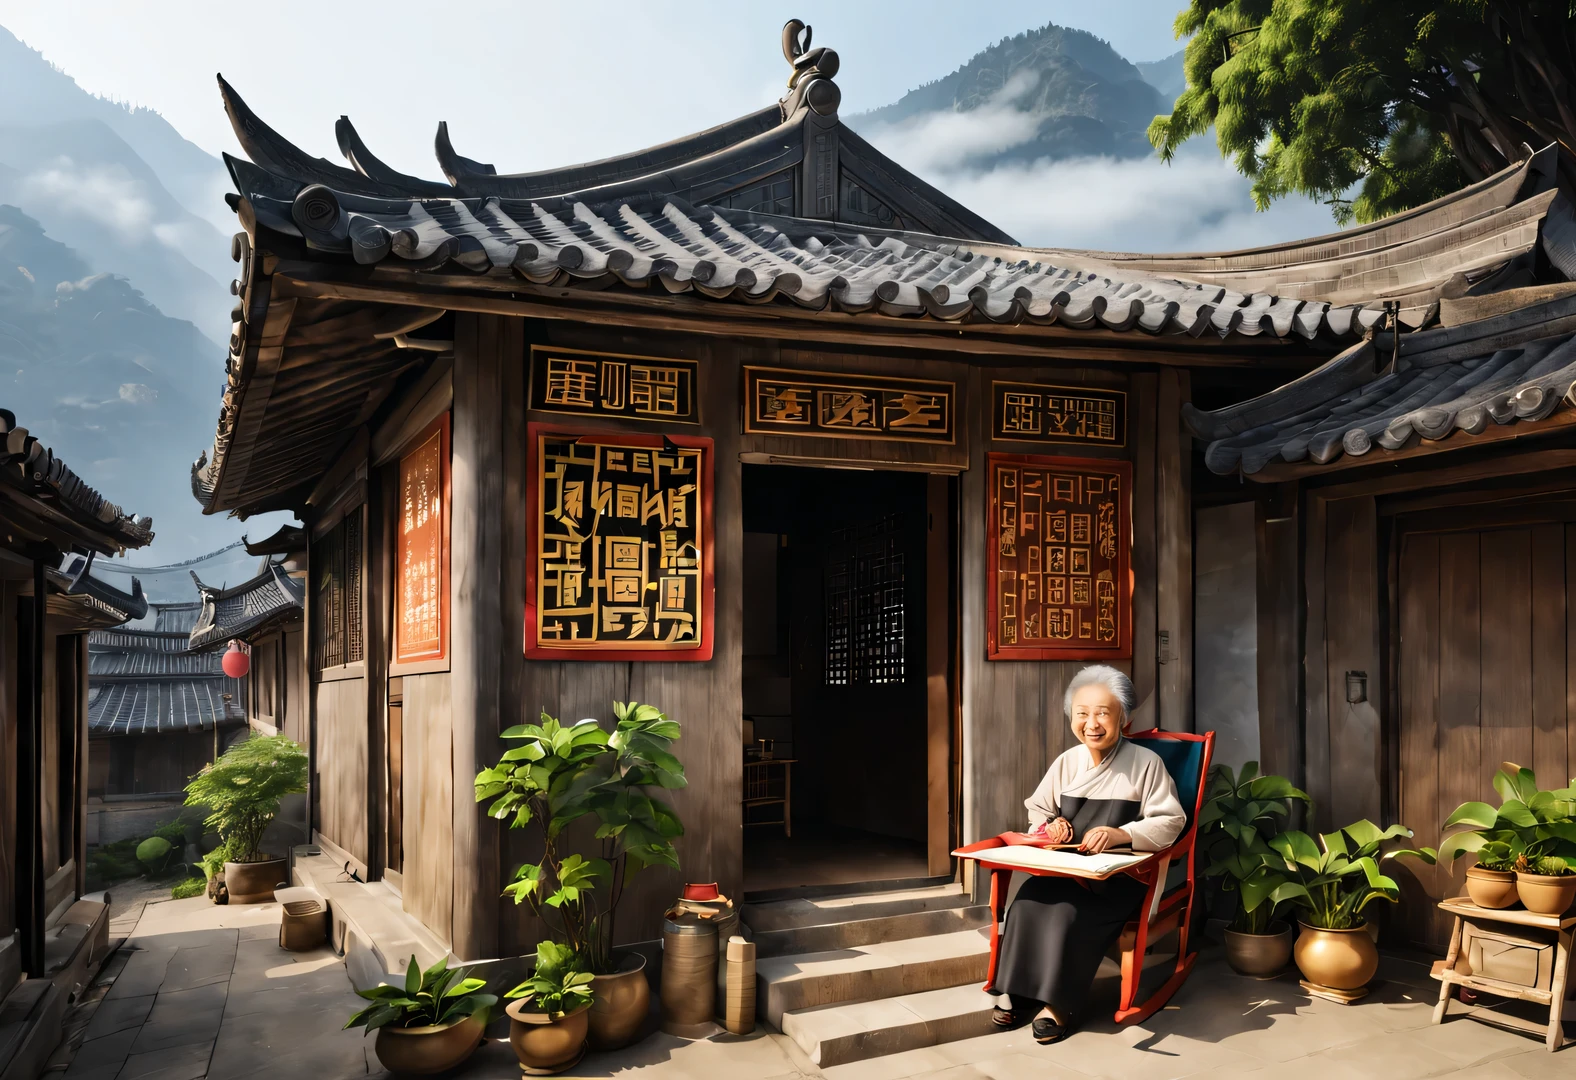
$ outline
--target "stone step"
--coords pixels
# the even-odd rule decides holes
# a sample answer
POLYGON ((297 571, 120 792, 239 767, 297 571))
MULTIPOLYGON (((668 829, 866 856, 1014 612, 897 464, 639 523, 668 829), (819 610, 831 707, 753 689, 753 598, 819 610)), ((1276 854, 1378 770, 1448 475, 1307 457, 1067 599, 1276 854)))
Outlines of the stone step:
POLYGON ((834 1004, 784 1013, 780 1029, 804 1051, 813 1064, 825 1068, 986 1035, 994 1031, 990 1015, 996 1000, 975 983, 862 1002, 834 1004))
POLYGON ((742 921, 756 933, 843 922, 861 921, 942 909, 969 907, 972 900, 959 883, 905 890, 860 893, 811 899, 800 898, 744 905, 742 921))
POLYGON ((976 929, 936 935, 881 942, 853 948, 771 957, 757 961, 759 1015, 780 1031, 784 1014, 823 1005, 869 1001, 982 982, 988 969, 989 935, 976 929))
POLYGON ((989 924, 989 908, 982 905, 965 907, 944 907, 885 916, 759 931, 752 928, 759 958, 853 948, 878 943, 976 929, 989 924))

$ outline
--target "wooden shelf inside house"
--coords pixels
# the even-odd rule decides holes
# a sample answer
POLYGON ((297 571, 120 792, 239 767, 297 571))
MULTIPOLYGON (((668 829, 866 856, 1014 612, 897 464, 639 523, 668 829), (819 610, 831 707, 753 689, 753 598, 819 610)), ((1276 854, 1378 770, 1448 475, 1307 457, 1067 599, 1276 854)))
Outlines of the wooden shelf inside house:
POLYGON ((1434 963, 1430 975, 1442 983, 1432 1022, 1440 1025, 1448 1016, 1463 1016, 1525 1033, 1544 1036, 1549 1051, 1559 1050, 1564 1041, 1562 1018, 1567 985, 1569 959, 1576 928, 1576 911, 1559 916, 1538 914, 1522 909, 1491 909, 1479 907, 1462 896, 1441 901, 1438 906, 1455 918, 1447 958, 1434 963), (1490 977, 1471 970, 1471 946, 1475 939, 1536 952, 1553 951, 1547 972, 1534 962, 1536 978, 1525 983, 1490 977), (1452 1004, 1456 986, 1549 1007, 1549 1020, 1541 1023, 1478 1005, 1452 1004))
POLYGON ((746 826, 767 825, 783 825, 785 836, 791 837, 792 767, 796 759, 774 759, 747 760, 744 765, 744 795, 742 801, 746 826), (781 817, 751 819, 748 812, 754 807, 781 805, 781 817))

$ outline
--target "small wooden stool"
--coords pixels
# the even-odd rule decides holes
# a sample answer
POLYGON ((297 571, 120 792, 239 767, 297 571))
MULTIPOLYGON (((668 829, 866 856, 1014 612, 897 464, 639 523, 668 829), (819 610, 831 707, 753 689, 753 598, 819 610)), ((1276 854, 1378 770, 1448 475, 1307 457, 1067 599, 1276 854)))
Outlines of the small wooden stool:
POLYGON ((1440 1025, 1448 1014, 1462 1016, 1527 1033, 1545 1035, 1549 1051, 1558 1050, 1564 1043, 1562 1017, 1567 988, 1567 970, 1576 929, 1576 912, 1558 916, 1536 914, 1522 909, 1490 909, 1478 907, 1464 896, 1442 900, 1438 906, 1455 918, 1447 958, 1435 962, 1430 975, 1442 983, 1432 1022, 1440 1025), (1452 991, 1457 986, 1516 1000, 1534 1002, 1549 1006, 1549 1020, 1541 1024, 1480 1006, 1462 1004, 1455 1014, 1450 1013, 1452 991), (1475 973, 1471 962, 1475 950, 1478 956, 1495 955, 1502 968, 1497 978, 1475 973))

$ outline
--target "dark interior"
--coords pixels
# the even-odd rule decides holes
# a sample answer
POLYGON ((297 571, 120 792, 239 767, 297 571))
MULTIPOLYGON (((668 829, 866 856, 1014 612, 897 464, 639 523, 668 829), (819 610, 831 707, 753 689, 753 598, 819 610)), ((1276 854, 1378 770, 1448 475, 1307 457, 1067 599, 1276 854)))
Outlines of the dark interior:
MULTIPOLYGON (((925 598, 926 478, 922 474, 745 464, 743 480, 745 555, 743 694, 746 736, 745 870, 747 891, 925 876, 927 819, 925 598), (792 759, 791 837, 779 803, 748 804, 752 758, 769 752, 773 760, 792 759)), ((770 781, 769 796, 781 796, 781 767, 755 772, 770 781)))

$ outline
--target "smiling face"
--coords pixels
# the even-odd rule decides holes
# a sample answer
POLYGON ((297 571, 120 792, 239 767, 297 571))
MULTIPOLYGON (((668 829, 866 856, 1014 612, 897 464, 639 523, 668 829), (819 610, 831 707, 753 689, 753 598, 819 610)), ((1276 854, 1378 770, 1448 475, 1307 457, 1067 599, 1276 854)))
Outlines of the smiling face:
POLYGON ((1081 687, 1075 692, 1070 712, 1071 731, 1099 760, 1119 742, 1123 712, 1120 700, 1103 685, 1094 684, 1081 687))

